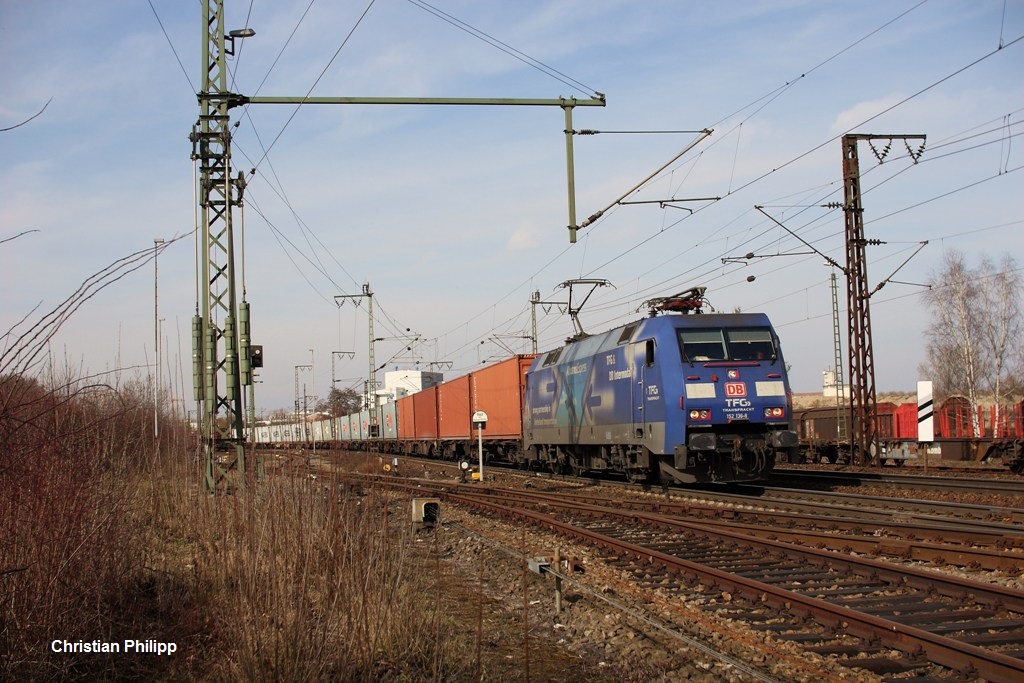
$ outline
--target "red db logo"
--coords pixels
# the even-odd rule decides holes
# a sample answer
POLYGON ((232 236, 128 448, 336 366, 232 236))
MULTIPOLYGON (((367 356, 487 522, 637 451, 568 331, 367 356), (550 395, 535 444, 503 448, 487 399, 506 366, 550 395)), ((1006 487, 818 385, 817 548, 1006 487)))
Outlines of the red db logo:
POLYGON ((746 390, 746 385, 742 382, 727 382, 725 385, 725 393, 727 397, 744 397, 747 395, 746 390))

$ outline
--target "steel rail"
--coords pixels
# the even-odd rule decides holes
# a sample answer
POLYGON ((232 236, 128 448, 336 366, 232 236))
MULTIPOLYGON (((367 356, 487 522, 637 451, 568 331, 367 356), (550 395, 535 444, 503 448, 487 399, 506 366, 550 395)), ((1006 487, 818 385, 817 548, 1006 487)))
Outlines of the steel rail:
MULTIPOLYGON (((764 600, 781 609, 812 615, 821 623, 868 640, 876 639, 888 646, 912 654, 925 653, 930 661, 963 673, 974 672, 989 681, 1018 681, 1024 679, 1024 660, 934 634, 927 631, 810 597, 635 544, 560 521, 550 514, 509 506, 515 499, 481 494, 446 493, 447 499, 505 516, 513 516, 547 528, 699 578, 711 580, 717 585, 755 600, 764 600)), ((923 589, 942 585, 947 595, 969 596, 1019 612, 1024 611, 1024 593, 931 574, 904 567, 896 568, 877 562, 766 540, 755 541, 787 554, 800 553, 821 558, 831 563, 841 563, 868 574, 887 576, 899 583, 900 578, 909 585, 923 589)), ((751 543, 752 538, 702 525, 681 523, 662 518, 661 523, 708 535, 751 543)), ((583 508, 587 507, 568 503, 561 507, 583 508)), ((640 517, 654 517, 640 513, 640 517)))
MULTIPOLYGON (((1024 660, 880 617, 708 566, 559 520, 554 515, 525 509, 519 505, 539 495, 533 492, 480 489, 468 491, 466 486, 430 481, 404 482, 396 480, 383 482, 386 486, 421 493, 429 491, 448 500, 509 517, 514 517, 646 561, 659 564, 670 570, 694 577, 756 601, 761 600, 788 612, 813 616, 818 623, 915 656, 924 654, 928 660, 963 674, 975 674, 989 681, 1024 681, 1024 660)), ((706 537, 749 544, 757 543, 785 556, 801 554, 833 566, 844 566, 857 575, 880 577, 892 583, 926 591, 936 591, 949 597, 968 599, 1024 614, 1024 592, 935 574, 906 567, 897 567, 844 554, 802 547, 769 539, 758 539, 705 524, 683 522, 660 515, 633 511, 611 510, 599 506, 554 499, 536 503, 547 507, 602 516, 618 516, 625 520, 700 534, 706 537)), ((363 477, 379 483, 380 477, 363 477)))
POLYGON ((1019 479, 1006 479, 992 478, 966 479, 949 476, 945 477, 922 475, 894 474, 874 472, 855 472, 803 469, 791 469, 775 468, 770 475, 770 480, 779 481, 808 480, 849 482, 864 485, 889 485, 913 487, 921 489, 969 492, 1024 494, 1024 483, 1019 479))
MULTIPOLYGON (((863 505, 806 503, 796 498, 772 499, 713 494, 695 494, 695 498, 705 498, 709 500, 621 500, 561 492, 561 497, 602 505, 670 514, 737 519, 751 518, 761 521, 767 519, 780 524, 796 524, 808 520, 837 529, 853 530, 867 526, 900 529, 905 535, 946 540, 959 540, 969 543, 987 542, 991 545, 1006 547, 1024 547, 1024 526, 967 519, 953 519, 935 514, 921 515, 899 508, 889 511, 866 509, 863 505), (735 507, 718 506, 713 501, 719 501, 735 507), (779 510, 779 506, 793 510, 779 510)), ((884 499, 857 496, 856 500, 861 503, 888 502, 884 499)), ((1001 509, 1005 512, 1004 517, 1015 512, 1024 514, 1024 510, 1015 510, 988 508, 997 518, 1001 509)), ((937 506, 930 509, 936 511, 943 508, 937 506)), ((519 492, 527 497, 532 494, 519 492)))

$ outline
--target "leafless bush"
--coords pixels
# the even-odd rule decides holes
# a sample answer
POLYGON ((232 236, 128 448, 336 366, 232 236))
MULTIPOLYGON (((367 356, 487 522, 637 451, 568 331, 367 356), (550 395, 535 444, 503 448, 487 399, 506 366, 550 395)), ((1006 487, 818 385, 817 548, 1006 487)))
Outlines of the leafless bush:
POLYGON ((136 541, 139 529, 130 474, 138 471, 146 443, 141 426, 132 421, 133 392, 67 381, 48 383, 22 376, 0 377, 0 491, 0 563, 0 676, 55 677, 98 674, 111 665, 109 658, 79 659, 55 655, 48 644, 53 640, 113 641, 134 637, 139 628, 152 626, 139 621, 138 614, 124 612, 117 607, 139 590, 145 553, 136 541))
POLYGON ((417 544, 406 520, 389 519, 387 494, 358 495, 326 486, 322 481, 281 474, 232 495, 211 496, 202 492, 184 435, 184 425, 165 415, 160 445, 154 441, 152 397, 145 382, 128 382, 117 388, 59 379, 45 382, 12 375, 0 380, 0 531, 0 678, 56 679, 83 678, 189 678, 201 673, 219 680, 411 680, 458 677, 469 669, 440 632, 436 574, 411 554, 417 544), (176 642, 179 654, 173 658, 53 653, 51 640, 120 642, 129 639, 176 642))

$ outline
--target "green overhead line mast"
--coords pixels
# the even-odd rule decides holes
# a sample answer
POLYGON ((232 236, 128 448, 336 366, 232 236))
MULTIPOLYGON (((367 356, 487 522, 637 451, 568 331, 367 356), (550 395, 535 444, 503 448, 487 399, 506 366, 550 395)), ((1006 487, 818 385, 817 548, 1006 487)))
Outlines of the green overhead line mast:
POLYGON ((232 220, 232 207, 241 203, 241 188, 231 179, 229 115, 231 94, 227 90, 226 57, 235 42, 233 37, 226 41, 223 23, 223 0, 203 0, 204 25, 202 90, 198 93, 200 115, 191 135, 193 161, 198 164, 199 231, 197 237, 197 299, 193 327, 193 374, 194 396, 198 404, 199 439, 205 489, 212 492, 231 485, 244 486, 245 457, 242 386, 251 384, 248 342, 248 304, 242 301, 244 321, 241 326, 235 284, 234 238, 232 220), (227 453, 224 463, 218 462, 217 452, 227 453), (230 471, 238 473, 236 482, 230 482, 230 471))
POLYGON ((198 166, 197 302, 193 325, 193 371, 194 397, 198 404, 199 440, 205 489, 210 493, 244 487, 246 474, 245 451, 244 387, 248 387, 250 426, 253 412, 253 367, 262 367, 262 348, 249 345, 249 307, 243 290, 241 303, 236 296, 233 208, 242 206, 245 176, 231 177, 231 138, 229 112, 232 107, 251 104, 368 104, 558 106, 564 110, 567 170, 570 242, 575 242, 577 229, 575 210, 572 109, 577 106, 606 106, 603 93, 587 99, 348 97, 247 97, 228 91, 227 57, 234 54, 234 40, 254 36, 255 32, 248 28, 225 33, 224 0, 202 0, 203 23, 202 58, 202 87, 198 95, 200 114, 191 134, 193 160, 198 166))

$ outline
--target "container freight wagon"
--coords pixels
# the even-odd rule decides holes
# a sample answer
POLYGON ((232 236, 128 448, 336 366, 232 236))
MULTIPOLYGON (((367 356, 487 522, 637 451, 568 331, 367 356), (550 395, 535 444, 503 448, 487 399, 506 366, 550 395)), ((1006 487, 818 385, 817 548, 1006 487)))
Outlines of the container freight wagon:
POLYGON ((258 425, 255 430, 255 443, 260 446, 269 447, 272 442, 271 437, 272 429, 270 425, 258 425))
POLYGON ((521 445, 524 376, 533 355, 518 355, 399 399, 396 408, 399 452, 438 458, 453 459, 476 457, 479 437, 471 422, 472 413, 482 410, 488 414, 488 423, 482 435, 485 459, 515 460, 521 445))
MULTIPOLYGON (((475 371, 470 375, 471 397, 469 416, 478 411, 486 413, 488 418, 482 437, 485 458, 506 462, 523 462, 522 453, 523 421, 525 398, 526 375, 535 358, 533 354, 517 355, 475 371)), ((470 452, 475 454, 477 434, 474 430, 469 436, 470 452)))
POLYGON ((333 438, 331 431, 331 420, 316 420, 309 423, 310 429, 311 439, 314 444, 319 444, 322 446, 330 442, 333 438))
POLYGON ((415 405, 414 398, 415 394, 411 394, 397 399, 395 403, 396 409, 397 427, 398 441, 402 444, 401 448, 401 452, 408 453, 412 451, 407 449, 407 445, 415 442, 415 405))
POLYGON ((413 424, 412 441, 406 445, 410 454, 432 457, 439 457, 437 452, 439 432, 437 407, 438 395, 438 385, 423 390, 407 397, 413 403, 413 424))
POLYGON ((658 311, 698 310, 705 290, 699 288, 657 301, 649 318, 565 345, 537 357, 527 375, 523 446, 527 458, 559 471, 624 471, 630 479, 694 482, 761 480, 769 474, 779 453, 787 455, 798 447, 798 435, 790 429, 791 395, 780 343, 766 315, 760 314, 653 315, 658 311))
POLYGON ((380 434, 383 439, 390 442, 398 439, 396 405, 393 401, 380 406, 378 409, 378 418, 381 424, 380 434))
POLYGON ((438 442, 435 447, 438 456, 448 460, 466 457, 466 445, 471 435, 470 374, 436 385, 437 402, 438 442))

